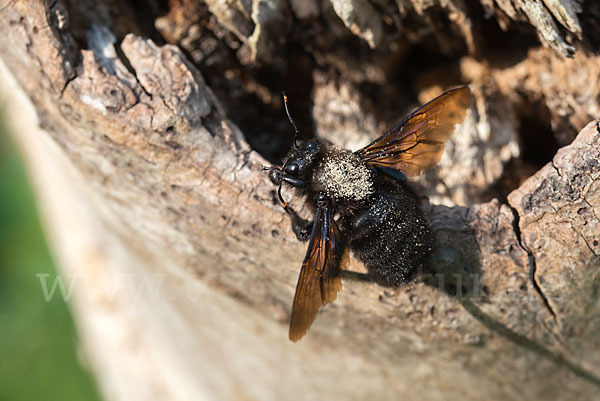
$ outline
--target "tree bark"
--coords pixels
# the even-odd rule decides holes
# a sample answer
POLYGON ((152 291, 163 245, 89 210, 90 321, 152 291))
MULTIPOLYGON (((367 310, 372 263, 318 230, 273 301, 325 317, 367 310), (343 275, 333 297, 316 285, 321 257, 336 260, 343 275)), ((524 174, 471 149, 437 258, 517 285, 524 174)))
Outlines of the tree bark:
MULTIPOLYGON (((600 64, 596 48, 600 35, 592 22, 600 12, 592 3, 582 13, 574 1, 437 1, 236 1, 148 1, 142 11, 129 1, 71 2, 31 0, 0 3, 2 87, 16 137, 26 155, 50 239, 71 297, 84 354, 107 400, 278 399, 535 400, 594 399, 600 389, 600 219, 600 132, 594 119, 599 115, 600 64), (406 288, 384 288, 348 274, 338 300, 323 310, 308 335, 296 345, 286 340, 290 306, 305 245, 296 241, 270 183, 260 167, 280 159, 292 140, 277 92, 288 87, 301 125, 340 145, 355 147, 382 132, 417 104, 460 82, 470 83, 476 100, 462 127, 457 130, 438 169, 414 183, 432 202, 422 201, 438 242, 428 270, 406 288)), ((364 272, 362 265, 352 260, 350 271, 364 272)))

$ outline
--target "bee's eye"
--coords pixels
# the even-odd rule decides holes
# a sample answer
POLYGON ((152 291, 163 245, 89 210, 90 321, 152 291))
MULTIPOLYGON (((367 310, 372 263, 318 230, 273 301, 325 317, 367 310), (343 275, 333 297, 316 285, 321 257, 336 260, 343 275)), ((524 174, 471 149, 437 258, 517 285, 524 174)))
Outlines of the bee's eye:
POLYGON ((296 163, 291 163, 287 165, 286 165, 284 170, 285 172, 286 173, 290 175, 295 175, 298 173, 299 169, 299 165, 296 163))

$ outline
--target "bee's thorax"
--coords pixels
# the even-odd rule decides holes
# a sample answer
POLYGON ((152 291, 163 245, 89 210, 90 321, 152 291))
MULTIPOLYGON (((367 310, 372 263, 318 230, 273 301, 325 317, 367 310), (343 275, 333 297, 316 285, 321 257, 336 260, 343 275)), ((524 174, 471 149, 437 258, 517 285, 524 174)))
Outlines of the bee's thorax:
POLYGON ((313 190, 325 191, 331 197, 335 199, 342 199, 358 201, 364 200, 370 196, 373 192, 373 184, 372 173, 366 165, 361 161, 359 157, 350 151, 336 147, 331 147, 315 167, 313 174, 313 190))

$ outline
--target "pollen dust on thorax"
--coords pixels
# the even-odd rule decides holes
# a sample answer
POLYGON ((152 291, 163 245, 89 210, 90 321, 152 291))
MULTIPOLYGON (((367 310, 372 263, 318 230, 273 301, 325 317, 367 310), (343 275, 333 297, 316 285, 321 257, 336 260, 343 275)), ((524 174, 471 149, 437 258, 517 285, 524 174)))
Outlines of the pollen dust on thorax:
POLYGON ((371 173, 355 154, 344 149, 336 148, 322 162, 321 168, 317 169, 316 175, 317 180, 322 184, 330 195, 339 198, 351 199, 357 201, 362 200, 369 196, 373 191, 373 185, 371 173))

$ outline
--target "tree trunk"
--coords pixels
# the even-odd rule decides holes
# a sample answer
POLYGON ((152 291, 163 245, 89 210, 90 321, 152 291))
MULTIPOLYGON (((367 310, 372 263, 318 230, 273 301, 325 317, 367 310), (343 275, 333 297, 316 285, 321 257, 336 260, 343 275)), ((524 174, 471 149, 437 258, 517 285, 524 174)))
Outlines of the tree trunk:
MULTIPOLYGON (((270 399, 541 400, 594 400, 600 391, 600 133, 596 121, 600 107, 599 7, 594 1, 551 0, 343 1, 258 0, 82 1, 4 0, 0 7, 0 46, 2 95, 35 184, 48 233, 67 291, 72 288, 72 305, 86 358, 108 400, 270 399), (304 139, 314 134, 354 150, 390 127, 417 105, 460 83, 470 84, 476 100, 464 123, 453 136, 439 167, 412 184, 432 202, 422 201, 438 242, 428 268, 412 285, 387 289, 349 274, 336 302, 322 310, 308 335, 298 344, 287 340, 290 307, 305 246, 295 240, 288 221, 261 166, 279 162, 293 140, 278 92, 286 89, 304 139)), ((359 262, 352 260, 350 271, 365 272, 359 262)), ((54 278, 38 278, 50 288, 54 278)))

